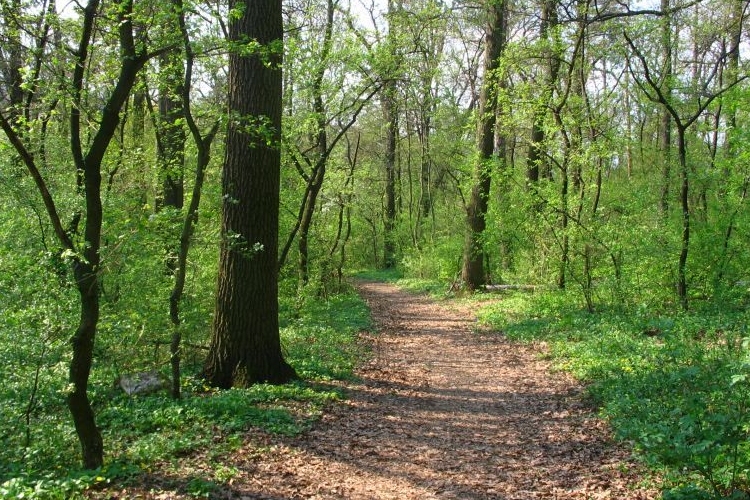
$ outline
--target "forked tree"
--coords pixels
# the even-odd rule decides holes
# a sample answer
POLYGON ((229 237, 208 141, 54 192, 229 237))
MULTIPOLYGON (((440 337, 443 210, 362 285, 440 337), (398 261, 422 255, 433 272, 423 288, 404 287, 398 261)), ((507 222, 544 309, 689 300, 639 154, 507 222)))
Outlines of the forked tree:
POLYGON ((117 6, 119 47, 121 53, 119 71, 112 89, 97 119, 98 126, 87 143, 83 129, 83 96, 87 78, 86 69, 91 58, 92 44, 96 30, 95 23, 102 7, 99 0, 90 0, 82 11, 79 43, 77 49, 71 49, 75 65, 69 86, 71 103, 70 114, 70 143, 72 159, 75 166, 78 191, 83 200, 83 211, 75 214, 70 225, 66 228, 31 147, 25 142, 21 132, 6 116, 6 112, 0 113, 0 125, 34 180, 59 243, 70 260, 80 300, 80 318, 78 326, 71 339, 72 351, 69 372, 70 389, 67 393, 67 400, 81 447, 84 467, 94 469, 103 465, 103 442, 88 395, 88 385, 93 359, 94 345, 100 314, 100 274, 103 210, 101 193, 102 181, 102 164, 106 151, 116 132, 122 108, 129 96, 138 72, 149 58, 159 54, 149 54, 135 44, 132 21, 132 2, 125 0, 112 2, 117 6), (82 222, 83 230, 78 229, 82 222))
POLYGON ((687 131, 704 113, 714 101, 745 79, 745 77, 736 78, 723 85, 720 78, 720 69, 728 56, 724 50, 712 61, 706 63, 706 75, 697 92, 687 100, 693 107, 686 112, 684 104, 665 91, 661 83, 664 77, 660 79, 644 54, 628 34, 624 32, 624 37, 639 67, 629 62, 629 70, 639 88, 649 100, 662 106, 670 116, 676 132, 680 187, 679 196, 681 215, 681 241, 677 269, 677 294, 683 309, 688 310, 688 292, 687 263, 690 249, 692 208, 690 197, 690 186, 691 174, 688 159, 687 131))

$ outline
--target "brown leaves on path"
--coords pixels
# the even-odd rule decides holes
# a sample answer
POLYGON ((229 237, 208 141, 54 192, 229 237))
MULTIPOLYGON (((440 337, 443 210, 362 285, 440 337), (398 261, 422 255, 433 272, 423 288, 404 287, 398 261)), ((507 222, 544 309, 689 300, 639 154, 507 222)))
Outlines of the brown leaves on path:
POLYGON ((469 310, 444 308, 425 297, 408 294, 386 283, 358 283, 359 291, 370 305, 378 333, 365 339, 372 344, 372 357, 358 372, 360 382, 344 384, 348 400, 333 406, 309 432, 291 439, 253 432, 242 450, 227 459, 226 465, 237 472, 226 487, 214 492, 215 498, 264 499, 399 499, 495 499, 518 500, 545 499, 655 499, 656 491, 642 488, 626 451, 612 443, 607 427, 582 400, 582 387, 569 377, 552 371, 534 348, 511 343, 499 335, 472 333, 473 316, 469 310))
POLYGON ((360 383, 347 386, 348 400, 332 409, 309 433, 293 439, 260 438, 261 444, 274 447, 272 453, 234 464, 247 473, 247 483, 235 489, 244 498, 273 499, 642 499, 654 498, 656 492, 639 488, 626 452, 611 442, 607 428, 582 401, 581 387, 564 374, 554 373, 532 348, 510 343, 500 336, 472 334, 473 315, 466 311, 447 310, 424 297, 407 294, 386 283, 359 283, 359 291, 369 304, 379 333, 371 337, 374 357, 359 371, 360 383))

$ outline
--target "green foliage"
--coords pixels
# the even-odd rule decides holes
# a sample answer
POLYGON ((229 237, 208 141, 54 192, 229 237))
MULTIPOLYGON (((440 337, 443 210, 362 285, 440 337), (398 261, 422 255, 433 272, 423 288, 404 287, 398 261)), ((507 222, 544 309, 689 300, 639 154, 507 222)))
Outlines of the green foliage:
MULTIPOLYGON (((591 391, 622 438, 634 442, 647 461, 665 470, 671 486, 664 498, 738 498, 747 485, 748 369, 745 344, 750 275, 748 183, 750 162, 747 83, 729 90, 687 131, 691 236, 687 273, 692 313, 676 314, 676 265, 682 231, 675 171, 663 179, 664 155, 659 146, 659 107, 639 93, 637 63, 627 72, 622 30, 630 33, 658 79, 673 86, 675 104, 682 113, 725 84, 703 78, 722 75, 723 83, 747 72, 725 63, 727 50, 714 45, 742 26, 727 4, 697 3, 673 15, 681 30, 672 75, 660 75, 665 16, 626 18, 589 24, 579 37, 574 18, 563 17, 550 37, 535 33, 538 13, 511 8, 508 31, 531 25, 526 37, 511 37, 498 64, 498 139, 509 148, 492 166, 492 189, 483 241, 489 280, 495 283, 532 284, 549 291, 564 275, 566 291, 510 295, 484 312, 482 321, 516 339, 545 341, 560 367, 591 383, 591 391), (532 121, 546 133, 538 146, 549 171, 535 184, 528 183, 526 171, 532 121), (663 182, 670 184, 669 210, 659 212, 663 182), (561 64, 555 81, 547 82, 552 59, 561 64)), ((448 9, 438 1, 420 0, 397 6, 381 20, 335 9, 331 42, 325 42, 326 5, 292 2, 284 15, 288 37, 265 46, 247 38, 227 44, 217 16, 235 20, 245 6, 214 12, 186 4, 187 28, 194 39, 193 100, 191 107, 201 128, 224 112, 227 52, 256 57, 274 65, 284 51, 284 100, 281 241, 293 233, 310 174, 318 157, 323 121, 331 152, 309 235, 310 285, 298 286, 294 239, 282 275, 282 339, 286 354, 301 375, 315 381, 350 377, 355 361, 364 355, 356 334, 369 326, 365 307, 340 281, 339 270, 384 265, 384 239, 395 242, 398 269, 361 275, 444 297, 460 273, 477 115, 473 95, 481 84, 476 31, 484 22, 479 9, 448 9), (395 228, 385 235, 383 95, 364 101, 385 80, 398 115, 395 228), (351 119, 353 124, 344 137, 336 136, 351 119)), ((299 431, 335 393, 324 387, 301 385, 212 393, 188 376, 184 401, 174 402, 161 395, 126 399, 111 387, 118 374, 169 369, 171 265, 183 213, 153 209, 162 179, 156 169, 155 119, 134 96, 123 111, 117 137, 104 158, 101 313, 90 392, 115 461, 93 475, 75 470, 77 451, 64 402, 72 331, 77 321, 77 297, 69 268, 69 255, 58 247, 36 187, 3 134, 0 138, 0 359, 0 496, 68 498, 97 483, 136 472, 153 461, 195 451, 218 437, 229 447, 249 425, 285 434, 299 431)), ((1 29, 11 55, 17 43, 30 113, 12 117, 52 194, 64 225, 83 207, 70 156, 70 53, 81 28, 75 17, 49 18, 55 37, 40 33, 42 9, 23 1, 17 5, 26 40, 45 40, 38 81, 33 74, 37 50, 22 44, 10 15, 1 29)), ((221 197, 221 138, 216 139, 189 261, 185 293, 180 306, 183 369, 194 374, 202 362, 214 304, 221 203, 237 201, 221 197)), ((83 137, 90 139, 120 63, 115 20, 124 4, 105 4, 82 91, 83 137)), ((130 20, 138 26, 137 49, 149 51, 183 43, 172 10, 137 1, 130 20)), ((156 71, 165 61, 153 59, 139 76, 135 94, 162 87, 180 71, 156 71)), ((274 139, 263 118, 225 117, 263 143, 274 139)), ((197 497, 210 495, 217 478, 191 480, 186 492, 197 497)), ((231 234, 230 242, 250 257, 263 248, 231 234)), ((185 188, 189 192, 196 149, 187 141, 185 188)), ((83 234, 73 234, 77 248, 84 248, 83 234)))
POLYGON ((633 443, 640 456, 665 478, 665 499, 690 498, 746 498, 739 493, 750 489, 750 396, 748 344, 741 340, 747 336, 748 312, 743 308, 707 307, 693 313, 661 314, 648 307, 607 310, 594 314, 584 311, 570 293, 516 294, 483 309, 479 322, 516 340, 545 342, 557 368, 571 372, 589 384, 590 393, 620 439, 633 443))
MULTIPOLYGON (((163 394, 127 397, 112 386, 117 374, 156 369, 166 376, 169 360, 166 343, 170 329, 166 308, 172 278, 165 271, 164 249, 173 231, 173 218, 164 212, 151 216, 147 210, 135 210, 114 219, 107 227, 111 237, 105 260, 103 308, 90 391, 107 450, 107 467, 96 471, 79 471, 77 444, 65 404, 69 348, 67 340, 76 322, 75 290, 68 281, 66 266, 43 247, 32 231, 14 229, 14 234, 29 237, 22 251, 8 248, 1 253, 0 289, 7 297, 0 306, 0 351, 5 361, 0 370, 4 383, 0 396, 0 498, 74 498, 88 488, 148 471, 154 462, 197 452, 208 447, 218 456, 241 444, 244 431, 257 427, 273 433, 294 434, 308 427, 325 405, 342 397, 336 388, 303 383, 280 386, 255 386, 247 390, 211 391, 189 375, 201 366, 213 301, 213 287, 197 285, 215 282, 211 264, 216 256, 214 235, 206 230, 198 237, 182 311, 185 346, 182 353, 188 375, 183 380, 183 400, 175 401, 163 394), (143 297, 163 297, 159 300, 143 300, 143 297)), ((369 314, 363 302, 351 292, 322 299, 313 294, 300 302, 291 289, 282 298, 282 339, 287 355, 302 376, 315 380, 351 377, 354 365, 365 353, 356 343, 358 333, 369 328, 369 314)), ((187 487, 190 495, 203 496, 211 492, 210 482, 193 482, 187 487)), ((6 218, 1 223, 17 225, 27 217, 6 218)))
POLYGON ((374 281, 395 282, 404 276, 403 275, 402 271, 396 267, 391 268, 362 270, 357 272, 354 274, 355 278, 374 281))
POLYGON ((313 298, 307 298, 294 306, 299 313, 297 317, 288 319, 282 327, 282 340, 287 359, 295 368, 300 376, 307 379, 324 380, 348 378, 352 376, 354 366, 364 356, 363 347, 358 340, 358 333, 371 328, 368 310, 360 298, 351 292, 332 296, 324 300, 313 298))
MULTIPOLYGON (((113 461, 103 469, 87 472, 78 471, 72 462, 75 456, 68 443, 68 453, 50 454, 50 450, 58 450, 57 446, 44 449, 35 449, 24 464, 3 466, 0 470, 0 497, 24 495, 28 498, 66 498, 91 486, 148 470, 155 461, 191 454, 209 447, 214 455, 228 452, 240 443, 242 433, 250 428, 261 428, 268 432, 288 435, 297 433, 306 428, 319 414, 323 406, 341 397, 336 390, 299 383, 283 386, 258 385, 248 389, 237 389, 204 393, 200 381, 187 379, 184 398, 178 402, 165 396, 129 397, 121 394, 111 395, 107 403, 100 403, 99 422, 113 461)), ((64 430, 44 427, 39 432, 71 434, 71 429, 64 430)), ((3 450, 9 454, 14 450, 3 450)))
POLYGON ((404 274, 408 277, 437 280, 448 282, 455 280, 460 272, 462 249, 463 240, 456 238, 440 238, 433 244, 423 249, 416 248, 405 251, 401 263, 404 274))

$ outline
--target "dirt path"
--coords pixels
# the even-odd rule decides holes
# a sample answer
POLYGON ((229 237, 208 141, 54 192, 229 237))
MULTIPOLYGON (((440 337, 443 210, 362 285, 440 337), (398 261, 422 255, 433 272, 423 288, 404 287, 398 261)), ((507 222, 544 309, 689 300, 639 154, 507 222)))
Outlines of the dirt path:
POLYGON ((373 337, 373 359, 360 370, 361 383, 347 386, 349 400, 331 410, 311 431, 300 437, 283 439, 259 436, 251 446, 265 446, 271 451, 258 455, 239 453, 233 465, 240 472, 233 482, 232 498, 259 499, 590 499, 654 499, 655 491, 638 489, 625 452, 609 442, 606 428, 581 400, 581 388, 565 375, 549 372, 549 367, 532 349, 507 342, 501 336, 472 334, 470 311, 442 307, 423 297, 406 294, 387 284, 361 282, 358 290, 369 303, 380 334, 373 337))

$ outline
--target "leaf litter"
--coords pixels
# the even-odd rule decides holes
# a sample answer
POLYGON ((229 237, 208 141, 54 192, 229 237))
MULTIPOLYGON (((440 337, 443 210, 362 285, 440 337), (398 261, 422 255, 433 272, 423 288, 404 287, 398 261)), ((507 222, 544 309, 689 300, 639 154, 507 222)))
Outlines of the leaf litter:
POLYGON ((453 499, 550 500, 643 500, 657 497, 659 492, 644 481, 627 449, 612 440, 610 430, 586 401, 584 388, 569 375, 551 370, 539 347, 512 343, 499 334, 477 335, 473 330, 475 319, 470 306, 446 307, 424 296, 409 294, 387 283, 360 282, 357 289, 370 306, 378 333, 362 333, 362 340, 371 345, 371 357, 357 369, 357 381, 340 382, 347 399, 331 405, 309 431, 294 437, 271 435, 255 429, 247 434, 243 446, 230 456, 220 457, 222 470, 232 470, 231 478, 213 482, 216 467, 206 464, 207 456, 189 456, 176 472, 165 464, 164 471, 148 474, 139 485, 106 492, 107 498, 192 498, 199 496, 221 499, 312 500, 342 499, 363 500, 453 499), (198 479, 211 486, 196 492, 187 487, 198 479))

